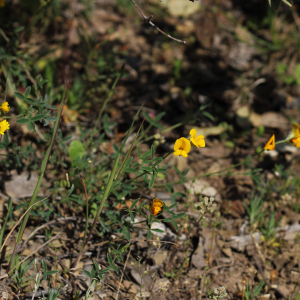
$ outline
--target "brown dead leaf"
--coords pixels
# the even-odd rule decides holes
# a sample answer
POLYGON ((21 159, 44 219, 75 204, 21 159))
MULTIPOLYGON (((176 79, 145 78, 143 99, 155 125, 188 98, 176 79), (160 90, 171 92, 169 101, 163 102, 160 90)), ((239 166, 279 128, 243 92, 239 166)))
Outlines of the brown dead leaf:
POLYGON ((245 214, 245 209, 242 201, 241 200, 237 200, 233 201, 226 200, 222 203, 221 210, 223 213, 232 215, 233 217, 240 218, 245 214))
POLYGON ((261 117, 261 125, 271 128, 276 128, 286 130, 292 127, 290 122, 283 114, 275 112, 266 112, 268 113, 264 113, 261 117))

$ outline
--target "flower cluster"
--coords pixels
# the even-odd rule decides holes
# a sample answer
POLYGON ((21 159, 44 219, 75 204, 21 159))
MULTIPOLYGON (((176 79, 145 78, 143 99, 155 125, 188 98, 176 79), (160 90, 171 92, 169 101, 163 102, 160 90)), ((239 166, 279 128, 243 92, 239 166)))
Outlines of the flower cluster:
POLYGON ((223 299, 223 298, 227 297, 228 293, 227 295, 226 289, 223 285, 222 287, 215 288, 213 291, 213 292, 210 293, 209 298, 215 300, 223 299))
POLYGON ((292 131, 290 135, 284 140, 279 141, 275 143, 275 135, 273 134, 271 138, 269 140, 264 147, 264 150, 274 150, 275 148, 275 144, 284 143, 286 143, 294 146, 298 148, 300 147, 300 127, 298 124, 294 123, 292 127, 292 131))
MULTIPOLYGON (((0 134, 3 135, 4 135, 5 132, 8 128, 9 130, 10 125, 8 121, 4 120, 2 121, 0 121, 0 134)), ((9 102, 5 102, 1 104, 0 108, 1 114, 5 114, 9 112, 10 108, 9 104, 7 103, 9 102)))
POLYGON ((190 133, 191 137, 190 140, 186 139, 187 138, 181 137, 182 138, 176 140, 174 147, 174 155, 176 156, 180 156, 187 157, 191 149, 191 142, 197 147, 205 147, 205 143, 204 136, 202 135, 197 136, 197 133, 195 129, 191 129, 190 133))
POLYGON ((162 209, 163 205, 163 202, 160 200, 156 198, 153 201, 153 202, 150 208, 152 213, 154 216, 158 214, 162 209))

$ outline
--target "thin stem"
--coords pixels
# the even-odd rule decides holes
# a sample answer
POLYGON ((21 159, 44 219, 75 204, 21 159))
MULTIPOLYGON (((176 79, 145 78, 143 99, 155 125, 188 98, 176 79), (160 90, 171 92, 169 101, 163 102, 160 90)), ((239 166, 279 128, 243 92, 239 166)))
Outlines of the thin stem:
MULTIPOLYGON (((117 167, 121 154, 121 150, 117 157, 112 171, 111 173, 102 198, 100 205, 98 209, 93 223, 91 227, 88 235, 85 241, 84 242, 82 249, 84 249, 86 245, 87 245, 89 241, 95 226, 100 215, 104 206, 105 202, 108 197, 110 193, 112 184, 113 184, 114 176, 116 172, 117 167)), ((83 253, 83 250, 81 250, 79 254, 72 267, 73 270, 75 268, 83 253)))
POLYGON ((163 31, 158 27, 151 21, 149 20, 153 18, 153 16, 147 17, 146 16, 140 8, 136 3, 134 0, 130 0, 139 11, 144 19, 144 23, 148 23, 155 28, 164 35, 171 39, 180 43, 186 44, 186 42, 175 38, 171 36, 163 31))
POLYGON ((90 144, 92 140, 96 133, 100 123, 102 115, 107 104, 109 100, 110 100, 114 93, 114 90, 117 84, 123 73, 124 66, 123 64, 121 71, 117 76, 109 92, 107 97, 104 102, 99 113, 96 121, 92 132, 89 139, 90 144))
MULTIPOLYGON (((64 95, 61 101, 59 110, 57 116, 53 131, 51 142, 47 150, 41 165, 40 174, 38 181, 33 194, 30 201, 27 207, 31 207, 35 203, 38 192, 45 172, 47 164, 51 154, 54 144, 58 130, 59 126, 60 119, 63 107, 66 99, 66 94, 67 82, 66 80, 65 85, 64 95)), ((18 233, 16 244, 13 251, 10 262, 6 271, 7 275, 10 271, 11 265, 15 255, 18 245, 19 244, 21 240, 30 215, 31 209, 30 209, 24 218, 18 233)))
MULTIPOLYGON (((257 156, 264 152, 266 150, 262 150, 254 155, 247 158, 248 159, 243 160, 240 162, 234 165, 229 167, 215 172, 209 173, 209 172, 202 174, 189 178, 188 179, 189 181, 192 180, 203 177, 218 176, 225 175, 223 174, 219 174, 227 171, 228 174, 228 171, 239 166, 257 156)), ((183 182, 181 181, 183 180, 178 180, 180 181, 175 181, 168 183, 171 185, 175 185, 183 182)), ((158 187, 162 187, 165 185, 158 185, 158 187)))
POLYGON ((88 196, 85 184, 82 177, 80 173, 79 174, 80 178, 83 186, 84 187, 86 202, 86 217, 85 228, 83 242, 81 247, 81 251, 83 251, 84 245, 85 240, 88 228, 88 222, 89 210, 88 203, 89 205, 88 200, 88 196))
POLYGON ((5 119, 9 119, 21 117, 24 115, 22 114, 14 116, 1 116, 1 118, 5 119))

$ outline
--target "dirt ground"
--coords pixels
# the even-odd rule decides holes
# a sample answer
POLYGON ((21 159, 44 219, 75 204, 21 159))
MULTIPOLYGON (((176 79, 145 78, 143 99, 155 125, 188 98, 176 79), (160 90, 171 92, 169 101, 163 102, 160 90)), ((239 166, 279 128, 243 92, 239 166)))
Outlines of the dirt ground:
MULTIPOLYGON (((157 179, 152 189, 140 183, 120 205, 116 206, 114 195, 110 195, 103 216, 113 206, 116 215, 132 205, 130 199, 151 200, 156 197, 171 206, 175 197, 179 203, 174 209, 175 213, 186 212, 185 216, 177 220, 178 233, 172 222, 153 223, 163 232, 154 232, 148 241, 146 228, 138 225, 132 229, 129 246, 121 261, 115 262, 119 273, 110 270, 100 282, 100 289, 89 299, 221 299, 213 289, 225 286, 227 299, 300 299, 299 247, 300 205, 299 150, 292 145, 277 144, 275 150, 256 155, 274 133, 278 141, 288 136, 294 122, 299 124, 300 96, 300 22, 297 1, 291 9, 283 3, 278 12, 272 12, 266 0, 205 0, 192 2, 187 0, 140 1, 136 3, 146 16, 165 33, 186 43, 178 42, 161 33, 145 19, 131 1, 110 0, 78 1, 6 1, 4 8, 0 8, 1 52, 1 97, 11 104, 11 116, 20 114, 20 102, 13 92, 25 92, 26 86, 33 85, 39 73, 50 82, 45 89, 54 105, 58 105, 63 93, 65 68, 69 70, 68 84, 69 102, 63 113, 57 145, 49 162, 39 197, 50 196, 46 205, 41 204, 31 215, 18 251, 19 259, 24 258, 58 233, 58 237, 30 256, 29 261, 34 258, 43 259, 48 270, 59 270, 41 282, 34 297, 48 297, 49 287, 61 290, 58 299, 83 299, 92 281, 82 270, 90 272, 95 261, 104 268, 108 265, 107 254, 111 248, 128 243, 115 224, 104 221, 93 234, 88 247, 74 271, 70 269, 80 250, 85 223, 85 207, 75 204, 61 203, 65 174, 70 172, 71 164, 63 147, 63 138, 72 134, 74 139, 84 136, 84 130, 93 128, 99 112, 118 72, 124 67, 124 72, 105 110, 111 123, 105 130, 105 141, 94 151, 93 164, 99 164, 106 155, 110 160, 115 151, 114 145, 120 145, 136 113, 143 103, 141 113, 133 130, 137 131, 145 113, 154 118, 163 112, 162 119, 146 133, 149 137, 160 134, 154 138, 144 139, 139 145, 143 154, 157 141, 154 154, 161 157, 173 150, 175 139, 188 136, 192 127, 205 137, 206 148, 193 148, 187 158, 169 155, 162 166, 174 166, 182 173, 188 170, 185 183, 174 167, 169 168, 168 175, 157 179), (199 204, 205 197, 213 197, 217 207, 199 220, 199 204), (260 198, 259 217, 255 223, 247 208, 260 198), (209 176, 204 174, 224 170, 250 157, 255 156, 237 167, 209 176), (166 189, 166 182, 174 188, 173 194, 166 189), (6 70, 12 74, 7 81, 6 70), (103 230, 105 224, 110 230, 103 230)), ((8 197, 12 198, 14 210, 4 231, 4 239, 23 213, 38 180, 40 163, 47 148, 47 128, 40 124, 36 134, 11 119, 11 127, 8 133, 12 149, 8 150, 14 157, 13 144, 24 147, 32 144, 33 154, 20 158, 20 164, 0 156, 0 217, 3 221, 8 213, 8 197)), ((2 299, 32 299, 33 280, 18 284, 15 277, 1 278, 2 299)), ((17 235, 14 229, 1 254, 1 277, 5 274, 17 235)), ((100 188, 101 176, 89 185, 89 197, 95 200, 100 188)), ((133 161, 139 161, 139 151, 135 147, 132 153, 133 161)), ((33 266, 25 274, 37 276, 33 266)), ((160 219, 169 218, 171 214, 163 211, 160 219)), ((79 189, 75 193, 84 200, 84 192, 79 189)), ((135 222, 143 219, 137 215, 135 222)), ((129 172, 128 180, 133 178, 129 172)))

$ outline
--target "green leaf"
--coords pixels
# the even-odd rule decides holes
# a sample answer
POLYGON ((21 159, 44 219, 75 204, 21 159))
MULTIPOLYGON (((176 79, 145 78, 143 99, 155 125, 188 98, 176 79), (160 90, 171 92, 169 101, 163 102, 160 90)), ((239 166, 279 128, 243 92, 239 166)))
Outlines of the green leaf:
POLYGON ((17 33, 24 30, 25 27, 24 26, 20 26, 18 27, 13 31, 16 33, 17 33))
POLYGON ((72 163, 73 162, 80 157, 82 157, 85 153, 85 149, 83 144, 78 140, 75 140, 71 142, 69 148, 69 155, 71 159, 72 163))
POLYGON ((151 230, 148 230, 147 235, 147 239, 149 240, 152 234, 151 230))
POLYGON ((165 114, 165 112, 162 112, 158 114, 155 118, 153 122, 155 123, 159 121, 165 114))
POLYGON ((90 278, 92 277, 90 272, 89 272, 85 270, 82 271, 90 278))
POLYGON ((213 121, 214 121, 214 117, 209 113, 205 111, 204 112, 203 110, 202 115, 208 118, 213 121))
POLYGON ((37 114, 39 115, 35 115, 31 120, 32 121, 37 121, 41 120, 46 116, 48 115, 46 114, 37 114))
POLYGON ((172 220, 171 221, 175 228, 178 233, 178 226, 176 222, 172 220))
POLYGON ((26 99, 29 95, 31 90, 31 86, 27 87, 27 88, 25 92, 24 96, 26 99))
POLYGON ((164 233, 164 231, 160 229, 151 229, 151 231, 162 233, 164 233))
POLYGON ((31 122, 27 123, 27 126, 28 130, 34 130, 35 132, 35 124, 34 123, 30 121, 31 122))
POLYGON ((167 223, 171 221, 171 219, 169 218, 167 218, 163 221, 167 223))
POLYGON ((143 160, 147 158, 149 154, 150 155, 151 154, 151 150, 148 151, 141 156, 140 158, 143 159, 143 160))
POLYGON ((154 147, 155 146, 151 145, 151 157, 152 161, 154 157, 154 147))
POLYGON ((4 135, 3 142, 5 145, 8 145, 9 141, 8 135, 4 135))
POLYGON ((26 98, 23 96, 24 95, 18 92, 14 92, 15 96, 21 100, 24 100, 26 98))
POLYGON ((137 204, 140 199, 141 198, 137 198, 136 200, 132 202, 132 204, 130 208, 130 212, 131 211, 135 208, 137 204))
POLYGON ((179 219, 185 215, 185 213, 180 213, 176 215, 171 218, 171 220, 174 220, 179 219))
POLYGON ((27 118, 21 118, 15 121, 17 122, 15 123, 24 124, 29 122, 29 119, 27 118))
POLYGON ((135 219, 134 220, 134 216, 132 212, 130 210, 129 215, 130 213, 130 217, 132 221, 133 223, 135 219))
POLYGON ((131 158, 127 159, 124 165, 124 168, 127 168, 131 163, 133 159, 133 157, 129 157, 131 158))
POLYGON ((46 274, 47 276, 52 275, 58 273, 58 270, 51 270, 53 271, 48 271, 46 274))
POLYGON ((111 256, 108 252, 107 254, 107 258, 110 265, 114 264, 113 263, 113 261, 111 256))
POLYGON ((296 296, 296 300, 300 300, 300 294, 299 292, 296 296))
POLYGON ((149 188, 150 190, 153 186, 155 181, 155 173, 153 172, 151 176, 151 178, 149 182, 149 188))
POLYGON ((118 269, 115 265, 111 265, 114 270, 118 273, 118 269))
POLYGON ((170 210, 179 204, 178 203, 177 201, 176 203, 174 203, 170 206, 166 209, 169 210, 170 210))
POLYGON ((251 176, 255 183, 256 182, 258 184, 262 183, 261 182, 261 180, 259 176, 255 174, 251 174, 251 176))
POLYGON ((149 167, 141 166, 141 170, 148 172, 152 172, 152 167, 149 167))
POLYGON ((4 143, 2 142, 0 142, 0 149, 6 149, 6 147, 4 143))
POLYGON ((69 197, 71 195, 74 189, 74 184, 72 184, 70 189, 67 194, 69 197))
POLYGON ((130 242, 130 232, 128 231, 126 231, 125 234, 126 239, 130 242))
POLYGON ((167 182, 165 185, 168 192, 173 193, 174 191, 173 187, 169 184, 167 182))
POLYGON ((139 146, 137 146, 137 149, 139 158, 141 158, 141 151, 139 146))

